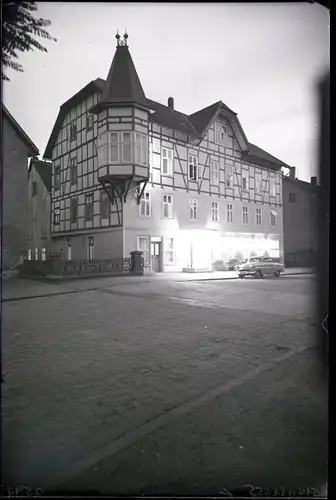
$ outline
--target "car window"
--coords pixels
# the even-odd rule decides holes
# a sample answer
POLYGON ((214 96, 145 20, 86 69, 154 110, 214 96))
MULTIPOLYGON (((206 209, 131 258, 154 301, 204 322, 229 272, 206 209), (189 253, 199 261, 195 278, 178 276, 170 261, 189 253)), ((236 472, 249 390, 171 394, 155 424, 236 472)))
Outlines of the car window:
POLYGON ((257 257, 253 257, 252 259, 251 257, 249 261, 252 262, 261 262, 262 260, 262 258, 257 257))

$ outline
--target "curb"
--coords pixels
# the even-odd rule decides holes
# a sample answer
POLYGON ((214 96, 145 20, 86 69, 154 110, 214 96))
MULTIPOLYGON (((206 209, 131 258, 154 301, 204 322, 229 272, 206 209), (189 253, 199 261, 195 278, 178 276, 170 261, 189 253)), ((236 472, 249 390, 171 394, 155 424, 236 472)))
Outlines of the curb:
MULTIPOLYGON (((72 294, 81 293, 98 290, 110 287, 114 285, 108 284, 110 285, 103 285, 90 288, 60 291, 36 295, 31 295, 14 297, 2 298, 2 303, 16 301, 36 299, 37 298, 43 298, 60 295, 72 294)), ((235 280, 239 280, 239 276, 234 276, 232 277, 209 278, 187 279, 183 280, 179 279, 172 279, 171 281, 175 283, 193 282, 216 281, 235 280)), ((284 277, 306 275, 313 275, 318 274, 315 272, 303 272, 299 273, 285 273, 279 278, 284 277)), ((63 283, 66 282, 57 278, 40 278, 37 280, 46 283, 63 283)), ((146 277, 144 281, 152 281, 150 277, 146 277)))

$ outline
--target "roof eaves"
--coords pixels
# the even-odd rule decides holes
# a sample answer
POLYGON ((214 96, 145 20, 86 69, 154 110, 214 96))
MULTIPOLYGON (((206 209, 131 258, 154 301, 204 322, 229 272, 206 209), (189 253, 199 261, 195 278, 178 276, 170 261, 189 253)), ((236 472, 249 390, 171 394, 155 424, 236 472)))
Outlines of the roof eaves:
POLYGON ((251 161, 259 161, 259 164, 266 166, 269 164, 273 165, 278 171, 282 167, 291 168, 281 160, 275 157, 266 151, 259 147, 249 142, 248 143, 248 151, 243 155, 251 161))
POLYGON ((18 134, 30 149, 31 156, 35 156, 39 155, 39 151, 37 147, 32 141, 15 119, 3 103, 2 106, 2 110, 7 117, 9 119, 13 126, 16 130, 18 134))

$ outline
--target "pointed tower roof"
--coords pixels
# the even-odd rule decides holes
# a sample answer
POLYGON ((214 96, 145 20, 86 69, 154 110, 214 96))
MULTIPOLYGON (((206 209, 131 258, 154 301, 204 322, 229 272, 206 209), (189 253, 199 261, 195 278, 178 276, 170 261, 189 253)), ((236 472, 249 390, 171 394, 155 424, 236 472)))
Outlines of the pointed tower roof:
POLYGON ((117 42, 117 47, 105 84, 100 100, 96 106, 91 111, 96 112, 111 105, 120 105, 135 104, 148 109, 148 104, 139 78, 127 45, 127 40, 128 36, 126 32, 122 41, 118 32, 116 36, 117 42))

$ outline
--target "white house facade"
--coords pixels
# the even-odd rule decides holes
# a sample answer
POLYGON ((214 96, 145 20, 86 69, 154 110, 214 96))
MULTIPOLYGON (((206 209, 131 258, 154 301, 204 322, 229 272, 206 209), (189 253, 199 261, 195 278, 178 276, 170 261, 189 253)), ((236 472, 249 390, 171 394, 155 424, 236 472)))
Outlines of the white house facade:
POLYGON ((191 115, 186 115, 175 110, 173 98, 169 97, 167 106, 146 98, 129 52, 126 35, 122 41, 118 35, 116 52, 106 81, 99 78, 93 81, 62 105, 43 157, 53 160, 51 230, 53 252, 62 252, 66 259, 100 259, 116 257, 128 257, 132 250, 143 250, 145 264, 147 271, 162 272, 188 270, 210 270, 216 261, 226 261, 232 258, 245 258, 253 254, 266 254, 283 258, 282 185, 281 167, 288 165, 248 142, 236 113, 220 101, 191 115))

